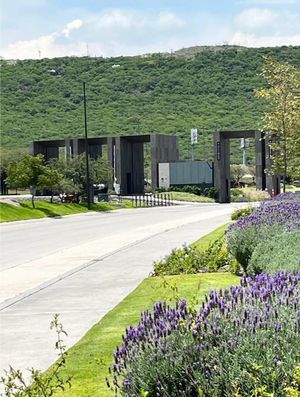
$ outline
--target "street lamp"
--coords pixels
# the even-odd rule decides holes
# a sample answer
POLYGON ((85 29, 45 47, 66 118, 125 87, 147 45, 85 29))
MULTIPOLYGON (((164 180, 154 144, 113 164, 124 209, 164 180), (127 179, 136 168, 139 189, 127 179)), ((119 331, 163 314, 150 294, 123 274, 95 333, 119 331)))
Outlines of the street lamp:
POLYGON ((87 83, 83 82, 83 89, 84 109, 84 120, 85 140, 85 148, 86 168, 86 183, 87 199, 87 203, 88 209, 91 209, 91 194, 90 185, 89 164, 89 160, 88 145, 88 141, 87 120, 87 116, 86 95, 86 84, 87 83))

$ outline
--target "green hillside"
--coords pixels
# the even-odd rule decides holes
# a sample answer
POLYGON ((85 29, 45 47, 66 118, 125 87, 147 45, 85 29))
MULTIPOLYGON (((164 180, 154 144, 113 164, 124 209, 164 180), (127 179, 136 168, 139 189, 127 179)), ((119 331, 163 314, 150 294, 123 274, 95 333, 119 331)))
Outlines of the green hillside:
MULTIPOLYGON (((155 133, 164 133, 177 134, 180 138, 182 158, 189 158, 190 128, 197 128, 201 133, 196 151, 196 158, 203 158, 207 159, 212 157, 211 131, 217 128, 224 129, 248 129, 258 128, 263 107, 261 102, 254 97, 254 90, 263 84, 258 75, 262 62, 262 55, 271 55, 278 59, 300 66, 300 47, 252 48, 225 46, 217 47, 194 47, 178 51, 172 54, 153 54, 145 56, 108 58, 72 57, 64 58, 18 61, 15 65, 5 61, 1 62, 2 97, 1 102, 1 146, 7 149, 17 147, 25 147, 33 140, 83 136, 83 126, 82 80, 87 82, 89 136, 155 133)), ((235 162, 239 161, 240 154, 236 149, 240 142, 235 142, 233 149, 235 162)))

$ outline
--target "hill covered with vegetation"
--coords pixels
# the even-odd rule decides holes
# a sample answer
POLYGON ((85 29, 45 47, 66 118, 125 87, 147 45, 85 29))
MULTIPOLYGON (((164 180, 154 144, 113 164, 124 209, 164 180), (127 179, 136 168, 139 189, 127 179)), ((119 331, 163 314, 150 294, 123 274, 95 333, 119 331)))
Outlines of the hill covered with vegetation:
MULTIPOLYGON (((33 140, 83 136, 84 132, 83 125, 83 103, 82 82, 86 80, 87 86, 89 136, 123 135, 157 133, 177 134, 180 138, 181 150, 181 158, 190 158, 190 128, 199 128, 199 143, 196 148, 196 159, 211 159, 213 150, 212 145, 212 131, 216 129, 254 129, 259 127, 264 105, 254 94, 255 90, 264 84, 258 74, 265 54, 300 67, 300 47, 252 48, 225 46, 217 47, 194 47, 181 50, 171 54, 152 54, 144 56, 110 58, 72 57, 11 62, 1 61, 2 88, 1 109, 1 145, 6 151, 12 148, 25 147, 33 140)), ((242 154, 238 151, 239 141, 233 145, 234 162, 239 162, 242 154)))

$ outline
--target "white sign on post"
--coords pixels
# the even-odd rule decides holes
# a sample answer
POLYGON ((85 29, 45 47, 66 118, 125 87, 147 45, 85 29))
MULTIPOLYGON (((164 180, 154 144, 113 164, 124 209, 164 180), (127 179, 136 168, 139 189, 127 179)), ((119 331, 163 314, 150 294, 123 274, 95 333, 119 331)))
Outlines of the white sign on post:
POLYGON ((197 130, 198 129, 194 128, 192 129, 191 130, 191 143, 192 145, 197 144, 197 130))

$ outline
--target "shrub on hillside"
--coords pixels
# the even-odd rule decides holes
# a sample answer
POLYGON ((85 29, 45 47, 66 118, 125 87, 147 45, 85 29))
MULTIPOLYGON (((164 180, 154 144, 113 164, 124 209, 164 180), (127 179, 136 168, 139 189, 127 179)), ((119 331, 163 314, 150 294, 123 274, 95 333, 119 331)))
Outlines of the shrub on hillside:
POLYGON ((263 272, 269 273, 273 273, 281 271, 299 271, 300 267, 300 232, 294 232, 292 233, 286 233, 276 236, 257 245, 251 257, 248 269, 248 274, 255 274, 263 272))
POLYGON ((300 344, 300 273, 295 274, 282 273, 272 276, 261 274, 253 279, 248 277, 242 278, 240 286, 232 286, 229 290, 211 291, 198 311, 190 310, 184 300, 177 303, 176 307, 171 307, 164 302, 155 303, 153 311, 143 312, 137 328, 129 327, 123 337, 123 344, 115 351, 112 369, 115 396, 120 389, 122 396, 192 397, 199 396, 211 397, 218 396, 273 396, 275 391, 277 397, 283 397, 294 391, 299 392, 299 385, 296 381, 298 372, 300 344))

